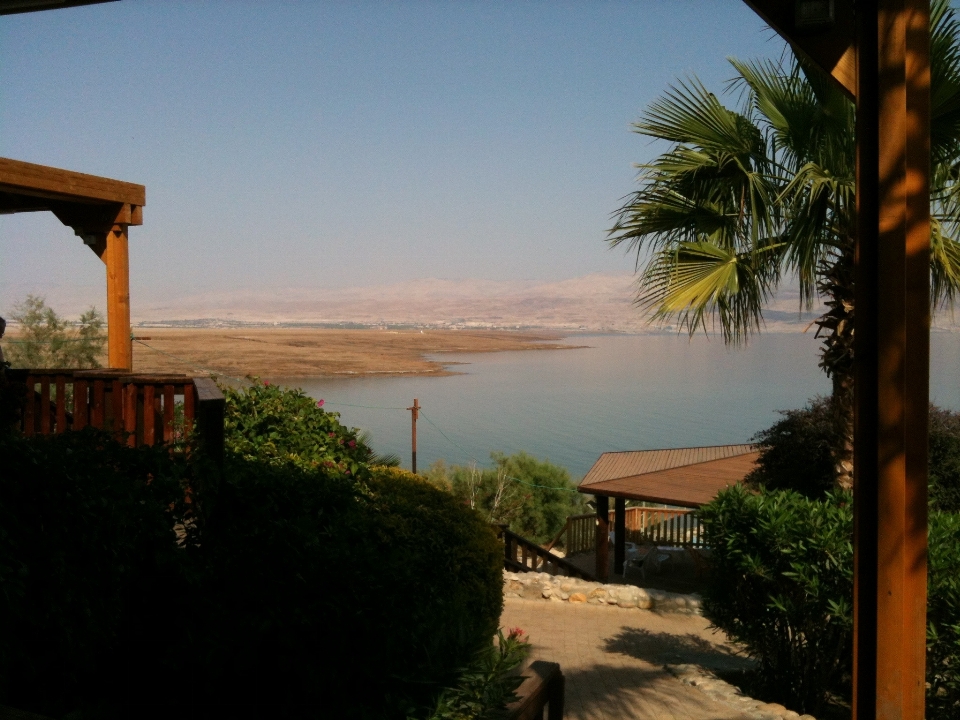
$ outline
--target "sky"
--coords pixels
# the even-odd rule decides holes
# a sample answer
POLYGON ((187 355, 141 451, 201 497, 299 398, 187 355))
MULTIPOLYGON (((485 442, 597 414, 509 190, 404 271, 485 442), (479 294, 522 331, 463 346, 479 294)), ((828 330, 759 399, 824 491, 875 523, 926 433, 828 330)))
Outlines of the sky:
MULTIPOLYGON (((130 229, 132 299, 220 290, 381 285, 422 278, 556 281, 592 273, 632 272, 633 258, 607 248, 604 238, 622 198, 635 187, 635 163, 649 160, 658 147, 631 131, 631 122, 674 81, 694 74, 719 93, 733 74, 726 57, 779 56, 782 45, 741 0, 647 0, 599 2, 385 2, 295 2, 126 0, 95 6, 0 17, 0 155, 146 185, 144 225, 130 229)), ((103 307, 104 271, 99 259, 49 213, 0 216, 0 312, 29 292, 81 291, 103 307)))

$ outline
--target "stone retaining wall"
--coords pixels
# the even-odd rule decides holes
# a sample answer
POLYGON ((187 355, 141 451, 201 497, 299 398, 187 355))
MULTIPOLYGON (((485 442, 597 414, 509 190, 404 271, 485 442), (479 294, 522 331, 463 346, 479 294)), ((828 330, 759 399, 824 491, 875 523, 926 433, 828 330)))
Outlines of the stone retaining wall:
POLYGON ((701 597, 695 594, 687 595, 652 589, 645 589, 630 585, 603 584, 565 576, 556 576, 545 573, 519 573, 504 571, 504 596, 576 603, 615 605, 624 608, 700 614, 701 610, 701 597))

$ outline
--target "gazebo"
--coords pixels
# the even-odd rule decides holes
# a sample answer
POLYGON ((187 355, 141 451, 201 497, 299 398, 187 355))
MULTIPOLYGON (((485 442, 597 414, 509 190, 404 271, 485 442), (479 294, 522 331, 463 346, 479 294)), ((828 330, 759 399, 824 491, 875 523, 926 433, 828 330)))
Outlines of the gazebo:
POLYGON ((740 483, 754 467, 758 453, 752 444, 736 444, 715 446, 603 453, 578 486, 578 492, 595 495, 597 520, 596 575, 605 580, 608 573, 609 498, 614 498, 614 568, 622 568, 625 557, 626 523, 626 500, 643 501, 694 509, 712 500, 721 489, 740 483))

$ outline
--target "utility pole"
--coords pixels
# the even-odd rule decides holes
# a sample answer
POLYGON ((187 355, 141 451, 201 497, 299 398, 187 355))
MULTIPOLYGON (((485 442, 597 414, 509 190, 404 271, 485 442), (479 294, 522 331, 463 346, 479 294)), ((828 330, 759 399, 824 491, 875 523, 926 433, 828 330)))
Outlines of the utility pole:
POLYGON ((413 405, 407 409, 411 411, 412 415, 412 471, 415 475, 417 472, 417 423, 420 407, 417 399, 415 397, 413 405))

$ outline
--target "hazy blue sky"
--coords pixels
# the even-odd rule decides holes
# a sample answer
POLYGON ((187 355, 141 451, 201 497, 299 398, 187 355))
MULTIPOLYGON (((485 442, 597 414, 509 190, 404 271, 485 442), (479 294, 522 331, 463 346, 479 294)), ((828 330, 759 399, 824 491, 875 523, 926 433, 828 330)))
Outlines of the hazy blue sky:
MULTIPOLYGON (((629 130, 640 111, 676 78, 695 73, 718 92, 732 73, 726 56, 779 55, 781 45, 741 0, 638 0, 634 2, 226 2, 125 0, 105 5, 0 18, 0 155, 146 184, 145 225, 130 230, 133 303, 138 293, 197 292, 212 288, 369 285, 424 277, 555 280, 596 272, 629 272, 633 261, 601 242, 619 199, 633 188, 633 163, 649 158, 655 148, 629 130)), ((25 290, 72 285, 89 287, 102 307, 103 269, 96 257, 49 213, 0 217, 0 309, 25 290)))

